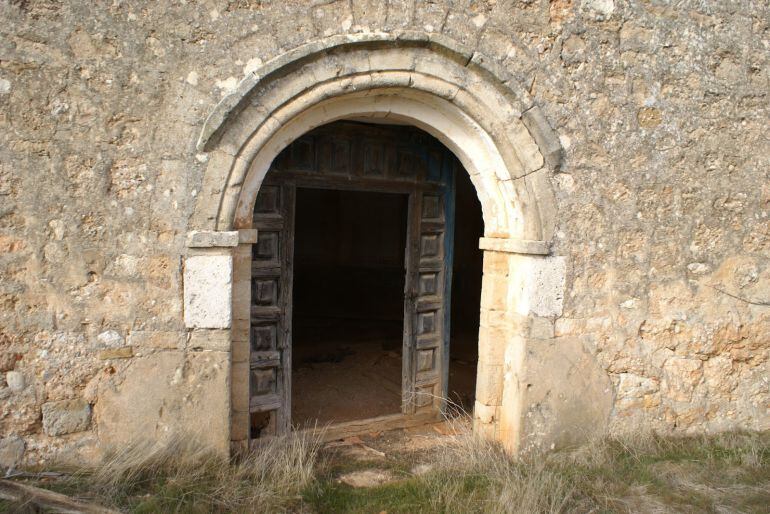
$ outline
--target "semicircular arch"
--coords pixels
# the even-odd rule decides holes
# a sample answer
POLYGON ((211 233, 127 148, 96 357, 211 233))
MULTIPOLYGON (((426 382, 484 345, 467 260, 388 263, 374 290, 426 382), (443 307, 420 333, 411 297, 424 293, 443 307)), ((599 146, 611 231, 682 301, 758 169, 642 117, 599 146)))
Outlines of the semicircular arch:
POLYGON ((561 149, 554 133, 524 90, 481 55, 468 52, 446 38, 411 33, 332 37, 306 45, 279 57, 245 79, 233 94, 225 98, 208 118, 199 138, 198 147, 211 155, 191 225, 195 228, 225 230, 250 227, 250 213, 261 183, 274 157, 297 137, 319 125, 350 117, 392 117, 416 126, 434 135, 455 153, 470 174, 483 208, 486 236, 548 243, 555 224, 555 210, 549 175, 560 163, 561 149))

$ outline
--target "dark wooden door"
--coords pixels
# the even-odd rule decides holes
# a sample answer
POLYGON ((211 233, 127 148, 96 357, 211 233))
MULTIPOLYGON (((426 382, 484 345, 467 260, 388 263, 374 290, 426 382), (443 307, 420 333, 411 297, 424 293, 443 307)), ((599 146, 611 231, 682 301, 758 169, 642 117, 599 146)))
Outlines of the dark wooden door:
POLYGON ((448 375, 454 219, 454 166, 452 158, 432 161, 439 168, 441 188, 435 191, 425 191, 417 190, 411 195, 409 220, 410 226, 406 257, 407 269, 405 300, 403 355, 403 412, 409 414, 430 408, 443 410, 448 393, 448 375))
POLYGON ((269 183, 262 186, 257 198, 254 214, 254 226, 259 232, 252 253, 251 349, 250 364, 250 405, 252 438, 286 434, 290 430, 291 414, 291 338, 292 272, 295 187, 292 183, 269 183))

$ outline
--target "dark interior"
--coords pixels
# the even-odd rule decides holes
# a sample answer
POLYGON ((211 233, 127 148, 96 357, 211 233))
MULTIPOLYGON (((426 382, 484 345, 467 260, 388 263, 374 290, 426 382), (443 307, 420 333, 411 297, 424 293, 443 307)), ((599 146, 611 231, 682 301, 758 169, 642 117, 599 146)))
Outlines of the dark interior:
POLYGON ((455 233, 451 306, 451 324, 450 357, 448 395, 451 406, 471 413, 475 397, 476 372, 478 356, 478 340, 483 253, 479 248, 479 240, 483 235, 483 221, 480 203, 473 185, 468 174, 461 167, 455 178, 455 233))
MULTIPOLYGON (((333 423, 399 413, 401 409, 405 258, 408 216, 408 195, 402 194, 325 189, 297 188, 296 199, 293 276, 292 395, 292 423, 296 426, 333 423)), ((451 326, 448 393, 450 412, 472 411, 475 395, 482 265, 482 253, 477 246, 484 232, 481 207, 468 174, 459 165, 456 177, 453 277, 451 299, 451 326)))
POLYGON ((296 194, 293 305, 293 341, 292 420, 295 425, 362 419, 401 412, 401 362, 403 319, 404 266, 408 196, 399 194, 299 188, 296 194))

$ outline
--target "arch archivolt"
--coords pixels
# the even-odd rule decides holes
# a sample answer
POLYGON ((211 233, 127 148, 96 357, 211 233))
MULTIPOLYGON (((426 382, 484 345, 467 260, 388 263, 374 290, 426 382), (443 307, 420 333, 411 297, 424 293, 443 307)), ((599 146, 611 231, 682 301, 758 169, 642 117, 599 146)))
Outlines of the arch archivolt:
POLYGON ((547 175, 557 163, 547 163, 548 150, 544 152, 535 137, 540 131, 550 136, 550 147, 557 140, 524 92, 511 88, 512 80, 494 76, 482 57, 458 50, 456 46, 420 37, 381 39, 369 34, 366 38, 336 37, 302 48, 269 64, 244 81, 234 94, 224 99, 206 122, 197 146, 212 153, 194 223, 200 229, 228 230, 248 225, 247 198, 240 195, 247 192, 253 202, 255 189, 241 186, 258 184, 272 158, 293 139, 316 126, 349 116, 393 117, 412 123, 434 135, 451 149, 471 173, 485 211, 486 237, 548 242, 553 228, 553 199, 547 175), (531 132, 525 123, 528 119, 539 126, 531 132))
MULTIPOLYGON (((530 255, 542 261, 554 232, 556 210, 548 176, 560 165, 561 150, 557 138, 525 91, 509 76, 481 55, 466 50, 444 37, 415 33, 337 36, 305 45, 270 62, 242 81, 235 92, 221 101, 204 124, 197 146, 210 157, 190 227, 193 231, 249 232, 256 194, 275 156, 292 141, 317 126, 347 118, 389 119, 412 124, 435 136, 457 156, 471 176, 482 206, 485 226, 485 263, 480 338, 501 336, 508 340, 514 331, 518 338, 528 330, 519 319, 530 315, 532 287, 509 266, 530 255)), ((498 347, 480 353, 479 376, 491 391, 477 391, 477 418, 483 417, 496 432, 519 432, 520 415, 500 415, 504 399, 504 367, 516 375, 516 362, 503 364, 505 349, 498 347), (497 425, 508 417, 508 428, 497 425)), ((249 339, 242 326, 248 315, 248 272, 240 270, 238 261, 248 259, 251 240, 244 240, 232 253, 235 262, 231 322, 233 348, 249 339)), ((509 391, 511 409, 521 410, 522 398, 509 391)), ((237 383, 238 365, 233 361, 233 390, 237 383)), ((219 328, 192 324, 190 328, 219 328)), ((233 407, 237 411, 237 398, 233 391, 233 407)), ((235 412, 232 431, 237 432, 235 412)))

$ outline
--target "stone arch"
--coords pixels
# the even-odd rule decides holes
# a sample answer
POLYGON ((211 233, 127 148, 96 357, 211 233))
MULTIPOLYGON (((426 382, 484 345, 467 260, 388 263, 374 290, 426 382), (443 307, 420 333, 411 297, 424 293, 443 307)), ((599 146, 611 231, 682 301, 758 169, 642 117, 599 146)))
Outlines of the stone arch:
POLYGON ((430 133, 452 150, 469 172, 482 206, 486 232, 480 243, 485 252, 476 411, 476 429, 505 441, 515 451, 522 443, 525 345, 533 330, 543 332, 543 323, 550 324, 561 309, 564 263, 547 258, 556 222, 556 209, 549 177, 560 166, 562 153, 559 141, 530 96, 506 72, 482 55, 468 50, 444 36, 412 32, 335 35, 285 53, 245 78, 233 93, 223 99, 206 120, 197 143, 198 150, 208 154, 208 165, 190 224, 188 256, 211 257, 211 247, 224 247, 232 262, 232 284, 223 289, 233 296, 229 313, 215 313, 213 322, 199 322, 187 316, 195 307, 194 278, 185 271, 185 307, 187 327, 195 330, 224 329, 232 345, 232 442, 245 440, 248 406, 242 406, 241 390, 248 385, 248 363, 239 360, 248 355, 251 244, 256 240, 250 222, 257 193, 274 157, 293 140, 319 125, 351 117, 389 118, 410 123, 430 133))
POLYGON ((276 153, 303 131, 345 116, 339 103, 348 102, 347 116, 396 116, 430 132, 454 151, 470 172, 484 207, 488 237, 514 240, 544 248, 553 235, 556 211, 548 177, 560 164, 562 147, 526 91, 483 55, 469 51, 443 36, 406 32, 336 36, 311 43, 284 54, 245 78, 233 93, 223 99, 207 119, 198 142, 198 149, 212 154, 192 224, 195 229, 226 230, 245 227, 246 198, 238 199, 242 189, 251 195, 276 153), (426 116, 433 112, 432 120, 409 115, 413 106, 426 116), (331 108, 338 113, 324 115, 331 108), (475 151, 465 150, 470 143, 475 151))

